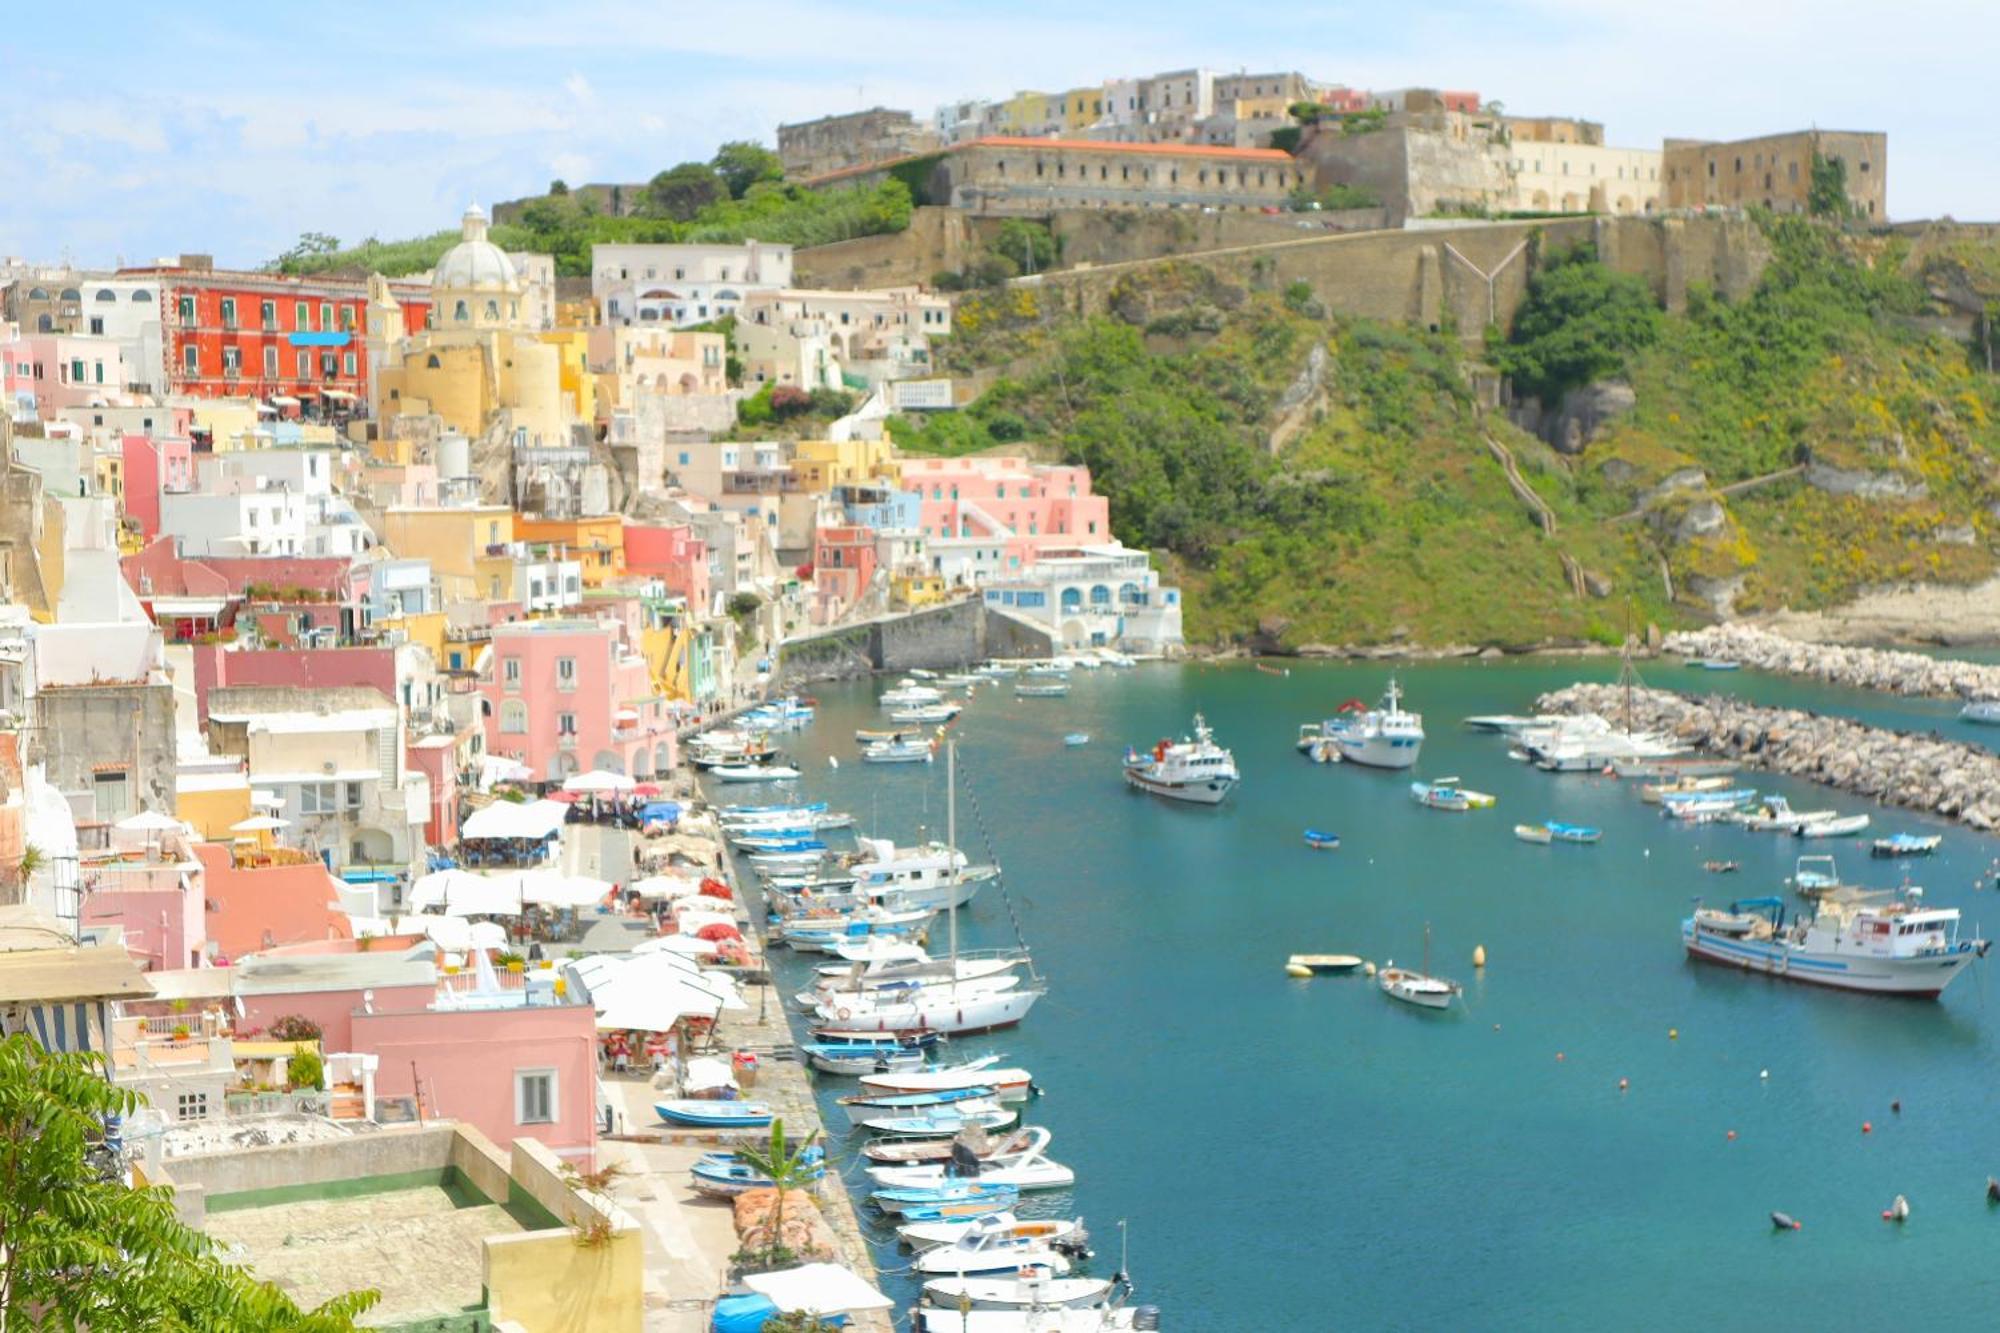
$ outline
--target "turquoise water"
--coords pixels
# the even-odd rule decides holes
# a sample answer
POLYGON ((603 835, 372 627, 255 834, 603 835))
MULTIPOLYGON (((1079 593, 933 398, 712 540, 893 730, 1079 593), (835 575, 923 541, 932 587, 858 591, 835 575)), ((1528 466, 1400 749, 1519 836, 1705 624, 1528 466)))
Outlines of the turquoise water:
MULTIPOLYGON (((1457 726, 1467 713, 1527 710, 1538 690, 1616 674, 1615 662, 1538 662, 1398 667, 1430 734, 1419 776, 1454 775, 1501 798, 1497 810, 1447 815, 1413 805, 1405 776, 1309 764, 1291 750, 1298 724, 1385 683, 1385 666, 1295 665, 1285 678, 1234 665, 1077 673, 1067 700, 1021 700, 982 689, 961 721, 961 843, 980 860, 988 837, 1050 992, 1019 1030, 961 1042, 963 1054, 998 1049, 1031 1068, 1048 1093, 1028 1114, 1055 1131, 1051 1154, 1079 1172, 1074 1196, 1041 1197, 1042 1210, 1086 1216, 1108 1273, 1118 1262, 1117 1219, 1130 1219, 1130 1264, 1144 1298, 1180 1330, 1467 1326, 1854 1326, 1971 1307, 2000 1284, 1989 1258, 2000 1224, 1982 1197, 1987 1174, 2000 1174, 1994 1029, 1984 962, 1939 1004, 1845 996, 1685 962, 1676 930, 1692 899, 1777 893, 1800 848, 1793 839, 1666 825, 1629 785, 1590 776, 1550 777, 1505 759, 1503 743, 1457 726), (1213 811, 1171 806, 1124 790, 1117 773, 1122 747, 1183 730, 1200 707, 1247 775, 1229 804, 1213 811), (1431 924, 1433 969, 1467 984, 1464 1011, 1440 1017, 1393 1004, 1361 977, 1289 980, 1281 965, 1296 950, 1418 962, 1431 924), (1604 828, 1598 847, 1521 845, 1511 825, 1550 817, 1604 828), (1341 850, 1315 854, 1299 842, 1305 826, 1339 831, 1341 850), (1898 1192, 1914 1207, 1907 1226, 1878 1219, 1898 1192), (1704 875, 1706 858, 1741 860, 1738 876, 1704 875), (1773 1234, 1771 1209, 1801 1218, 1801 1232, 1773 1234), (1071 730, 1092 732, 1090 747, 1063 748, 1071 730)), ((801 789, 902 840, 944 824, 944 767, 861 765, 851 731, 879 723, 872 684, 820 688, 820 722, 791 745, 807 773, 801 789)), ((1945 832, 1942 854, 1908 867, 1932 896, 2000 930, 2000 899, 1977 886, 1999 847, 1965 831, 1760 773, 1747 784, 1846 810, 1871 808, 1876 829, 1945 832)), ((1649 681, 1857 715, 1884 725, 1952 731, 1949 706, 1866 696, 1764 677, 1655 668, 1649 681)), ((1011 943, 1009 913, 990 887, 960 920, 966 948, 1011 943)), ((1850 878, 1886 886, 1903 871, 1855 842, 1832 844, 1850 878)), ((797 981, 807 964, 778 955, 780 974, 797 981)), ((916 1284, 891 1273, 891 1294, 908 1297, 916 1284)), ((885 1271, 908 1262, 885 1246, 885 1271)))

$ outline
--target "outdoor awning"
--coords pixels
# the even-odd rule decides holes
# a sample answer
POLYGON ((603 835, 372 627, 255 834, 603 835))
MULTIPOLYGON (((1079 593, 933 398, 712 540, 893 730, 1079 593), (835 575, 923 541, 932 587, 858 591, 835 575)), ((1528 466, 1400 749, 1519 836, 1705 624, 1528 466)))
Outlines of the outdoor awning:
POLYGON ((521 910, 521 893, 518 875, 489 877, 462 870, 452 869, 425 874, 411 884, 409 898, 410 905, 421 910, 441 906, 448 915, 518 915, 521 910))
POLYGON ((465 820, 460 829, 461 839, 508 838, 538 840, 560 831, 568 808, 559 801, 539 800, 526 803, 498 801, 475 812, 465 820))
POLYGON ((276 407, 297 407, 301 405, 298 398, 286 395, 274 395, 269 401, 276 407))
POLYGON ((202 617, 219 615, 229 604, 230 598, 194 598, 162 596, 150 599, 154 617, 202 617))
POLYGON ((335 389, 327 389, 323 391, 326 398, 344 401, 357 401, 356 395, 347 391, 335 389))
POLYGON ((831 1263, 815 1263, 788 1270, 746 1275, 743 1284, 763 1295, 785 1313, 803 1311, 821 1314, 893 1309, 893 1301, 848 1269, 831 1263))

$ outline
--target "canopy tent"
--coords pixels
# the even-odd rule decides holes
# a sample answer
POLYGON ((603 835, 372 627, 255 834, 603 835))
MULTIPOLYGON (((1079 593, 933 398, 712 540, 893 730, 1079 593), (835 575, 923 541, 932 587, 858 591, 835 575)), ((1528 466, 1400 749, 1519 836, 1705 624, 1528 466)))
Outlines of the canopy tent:
POLYGON ((500 839, 542 840, 560 832, 567 810, 560 802, 544 800, 518 804, 507 801, 498 801, 475 812, 465 820, 460 829, 461 838, 471 840, 500 839))
POLYGON ((686 1061, 684 1074, 681 1080, 681 1091, 684 1096, 694 1096, 704 1092, 738 1086, 729 1062, 711 1057, 693 1057, 686 1061))
POLYGON ((745 1275, 743 1285, 766 1297, 784 1314, 802 1311, 823 1314, 893 1309, 893 1301, 844 1266, 827 1263, 815 1263, 788 1270, 745 1275))
POLYGON ((519 875, 485 876, 458 869, 448 869, 421 876, 410 886, 410 905, 421 910, 442 905, 447 915, 519 915, 522 909, 522 895, 519 875))
POLYGON ((386 919, 370 919, 368 929, 363 929, 360 920, 356 922, 358 934, 423 935, 439 948, 455 952, 477 949, 506 947, 506 932, 499 924, 491 922, 471 922, 462 917, 426 914, 418 914, 386 919))
POLYGON ((714 1018, 722 1006, 714 997, 689 986, 623 994, 600 1003, 596 1025, 599 1031, 637 1030, 665 1032, 673 1029, 681 1019, 689 1017, 714 1018))
POLYGON ((154 811, 142 811, 118 821, 114 827, 120 831, 149 833, 177 831, 183 828, 182 820, 154 811))
POLYGON ((636 784, 636 780, 625 775, 599 770, 594 770, 569 777, 563 784, 566 790, 589 794, 612 794, 630 791, 636 784))
POLYGON ((597 955, 569 962, 568 969, 586 989, 599 1014, 598 1027, 602 1030, 623 1029, 664 1030, 685 1016, 713 1017, 722 1009, 748 1008, 730 978, 701 971, 690 959, 673 953, 655 952, 625 956, 597 955))
POLYGON ((576 908, 598 904, 606 898, 612 887, 609 882, 589 876, 565 875, 555 871, 532 870, 519 873, 522 902, 543 906, 576 908))
POLYGON ((289 821, 266 815, 257 815, 238 822, 229 827, 232 832, 250 833, 276 830, 289 827, 289 821))
POLYGON ((720 951, 723 942, 702 940, 692 935, 676 934, 652 938, 633 947, 635 954, 661 953, 671 956, 693 958, 714 956, 720 951))
POLYGON ((517 760, 490 754, 482 755, 476 783, 479 790, 486 791, 498 784, 513 782, 527 782, 532 780, 533 772, 527 765, 517 760))
POLYGON ((631 882, 626 886, 628 891, 637 893, 640 898, 649 901, 693 897, 700 893, 701 877, 660 874, 631 882))

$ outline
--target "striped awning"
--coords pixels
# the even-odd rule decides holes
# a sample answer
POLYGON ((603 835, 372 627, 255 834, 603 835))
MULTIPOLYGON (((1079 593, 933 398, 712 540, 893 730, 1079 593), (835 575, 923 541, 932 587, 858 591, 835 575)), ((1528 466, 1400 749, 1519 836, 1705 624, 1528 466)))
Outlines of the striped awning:
POLYGON ((9 1011, 5 1025, 9 1032, 24 1031, 42 1048, 49 1051, 78 1052, 107 1052, 108 1006, 104 1001, 71 1001, 59 1003, 21 1005, 9 1011))

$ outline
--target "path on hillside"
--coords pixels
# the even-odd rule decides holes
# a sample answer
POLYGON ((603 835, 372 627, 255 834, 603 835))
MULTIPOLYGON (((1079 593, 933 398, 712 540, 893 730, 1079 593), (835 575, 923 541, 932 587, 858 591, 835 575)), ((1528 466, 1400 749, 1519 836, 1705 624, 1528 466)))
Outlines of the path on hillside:
MULTIPOLYGON (((1553 541, 1557 531, 1557 520, 1553 509, 1526 481, 1511 450, 1491 434, 1482 429, 1481 438, 1502 468, 1508 487, 1529 511, 1541 529, 1545 538, 1553 541)), ((1558 556, 1566 583, 1575 597, 1584 598, 1588 591, 1583 568, 1570 554, 1558 549, 1558 556)))
MULTIPOLYGON (((1806 468, 1801 464, 1714 488, 1712 493, 1719 497, 1735 495, 1802 475, 1806 468)), ((1608 521, 1615 523, 1623 523, 1642 517, 1648 510, 1642 506, 1616 516, 1608 521)))

